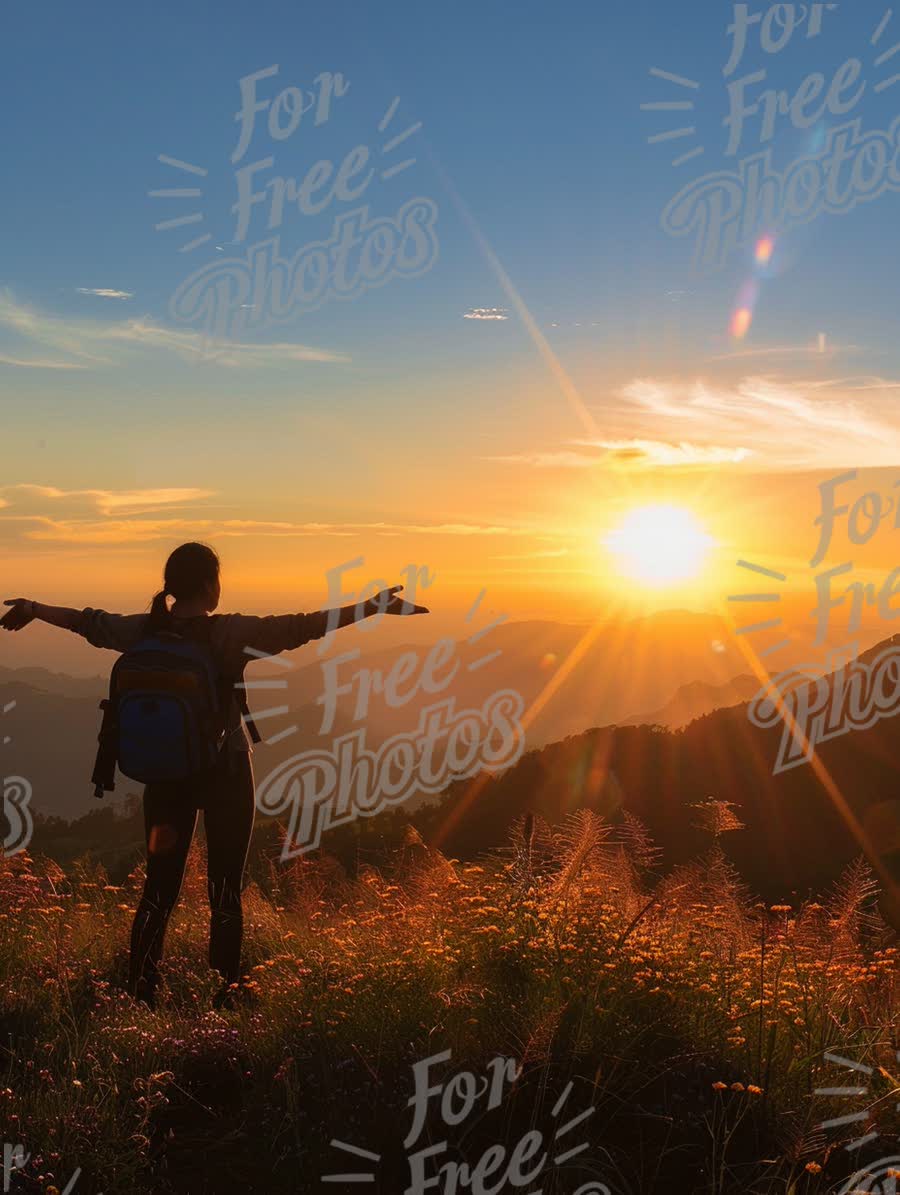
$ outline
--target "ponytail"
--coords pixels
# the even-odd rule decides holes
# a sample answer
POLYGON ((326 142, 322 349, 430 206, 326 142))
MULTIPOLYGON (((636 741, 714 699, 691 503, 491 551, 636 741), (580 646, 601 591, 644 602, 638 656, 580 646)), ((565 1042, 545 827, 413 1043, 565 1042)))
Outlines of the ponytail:
POLYGON ((166 599, 168 595, 168 591, 163 589, 153 597, 149 614, 149 618, 151 626, 158 628, 166 622, 169 614, 169 610, 166 599))

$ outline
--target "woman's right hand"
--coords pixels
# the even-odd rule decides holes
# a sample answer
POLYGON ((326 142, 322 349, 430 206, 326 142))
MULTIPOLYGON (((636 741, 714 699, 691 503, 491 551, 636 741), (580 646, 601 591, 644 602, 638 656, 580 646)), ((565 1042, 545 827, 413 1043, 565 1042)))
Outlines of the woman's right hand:
POLYGON ((4 604, 12 608, 0 620, 0 627, 8 631, 18 631, 22 629, 35 619, 35 602, 29 599, 18 598, 5 600, 4 604))

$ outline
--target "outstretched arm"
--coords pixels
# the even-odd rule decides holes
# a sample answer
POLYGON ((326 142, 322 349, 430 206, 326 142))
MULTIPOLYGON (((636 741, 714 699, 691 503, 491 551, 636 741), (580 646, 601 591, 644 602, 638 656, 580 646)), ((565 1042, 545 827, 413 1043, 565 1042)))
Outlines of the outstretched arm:
POLYGON ((7 600, 3 603, 11 608, 0 621, 0 627, 9 631, 19 631, 33 621, 40 621, 72 631, 78 630, 82 617, 82 612, 71 608, 50 606, 27 599, 20 598, 7 600))
POLYGON ((428 614, 427 608, 403 600, 399 595, 403 587, 398 585, 382 591, 367 601, 344 607, 305 614, 272 615, 264 617, 237 615, 224 615, 223 620, 226 645, 240 664, 246 663, 247 654, 263 653, 273 655, 296 649, 313 640, 322 638, 333 631, 379 614, 396 615, 428 614))
POLYGON ((146 627, 146 615, 120 615, 90 608, 82 610, 51 606, 20 598, 8 600, 4 603, 11 607, 0 621, 0 627, 9 631, 19 631, 34 621, 42 621, 82 635, 92 646, 124 652, 140 638, 146 627))

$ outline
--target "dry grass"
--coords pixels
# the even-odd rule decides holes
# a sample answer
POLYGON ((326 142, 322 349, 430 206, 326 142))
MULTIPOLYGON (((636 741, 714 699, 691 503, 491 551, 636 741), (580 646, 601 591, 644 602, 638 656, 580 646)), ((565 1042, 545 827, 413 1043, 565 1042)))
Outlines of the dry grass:
MULTIPOLYGON (((413 1062, 450 1048, 453 1064, 480 1072, 495 1055, 513 1056, 524 1065, 519 1087, 504 1112, 503 1133, 518 1134, 541 1118, 570 1078, 597 1110, 590 1122, 592 1172, 616 1192, 826 1192, 864 1158, 892 1153, 884 1134, 896 1130, 897 950, 868 911, 872 893, 865 869, 855 868, 830 898, 798 907, 753 905, 719 853, 651 885, 649 849, 633 825, 624 840, 583 812, 556 833, 531 820, 517 827, 509 852, 476 865, 461 865, 425 848, 413 830, 389 870, 365 870, 351 882, 328 859, 274 865, 267 894, 253 885, 245 896, 246 960, 253 1002, 234 1014, 209 1011, 215 984, 206 964, 207 921, 202 859, 196 850, 167 942, 167 992, 159 1010, 151 1014, 121 992, 126 940, 142 877, 118 889, 99 872, 65 874, 52 863, 18 854, 0 864, 0 1141, 21 1142, 33 1156, 12 1190, 50 1192, 81 1166, 77 1192, 317 1191, 319 1174, 333 1170, 331 1137, 396 1152, 389 1190, 397 1190, 413 1062), (815 1097, 816 1086, 854 1084, 860 1076, 824 1060, 827 1050, 874 1067, 866 1099, 815 1097), (870 1120, 824 1131, 820 1121, 872 1105, 870 1120), (883 1136, 859 1155, 841 1146, 875 1129, 883 1136)), ((586 1178, 557 1173, 544 1191, 575 1191, 586 1178)))

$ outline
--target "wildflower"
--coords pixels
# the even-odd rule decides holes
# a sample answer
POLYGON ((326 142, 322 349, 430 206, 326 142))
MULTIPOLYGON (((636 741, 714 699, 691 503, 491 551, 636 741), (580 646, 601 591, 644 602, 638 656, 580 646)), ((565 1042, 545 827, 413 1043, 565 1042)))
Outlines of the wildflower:
POLYGON ((821 1173, 822 1169, 821 1165, 815 1162, 808 1162, 805 1167, 806 1172, 816 1175, 821 1173))

